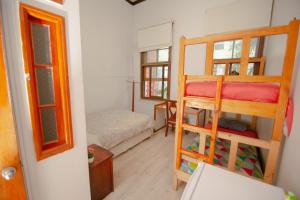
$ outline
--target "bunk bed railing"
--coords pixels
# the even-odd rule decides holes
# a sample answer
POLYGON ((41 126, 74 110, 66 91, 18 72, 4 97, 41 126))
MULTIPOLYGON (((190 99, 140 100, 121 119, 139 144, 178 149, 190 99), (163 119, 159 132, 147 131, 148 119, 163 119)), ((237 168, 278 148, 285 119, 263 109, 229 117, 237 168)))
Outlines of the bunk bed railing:
MULTIPOLYGON (((230 147, 229 155, 228 168, 231 172, 235 170, 235 164, 237 153, 237 148, 239 144, 244 144, 265 149, 270 150, 272 146, 272 141, 268 140, 261 139, 255 138, 251 138, 226 132, 220 131, 217 132, 217 137, 225 140, 230 141, 231 146, 230 147)), ((208 136, 210 137, 212 133, 211 133, 210 129, 202 128, 187 124, 183 124, 183 126, 184 130, 193 132, 198 133, 200 137, 203 136, 205 137, 200 138, 200 143, 205 144, 206 137, 208 136)), ((205 150, 205 146, 203 145, 204 146, 199 145, 199 153, 187 154, 185 151, 185 155, 187 155, 197 159, 199 154, 202 155, 205 150)), ((184 159, 187 157, 183 158, 184 159)))
POLYGON ((221 34, 210 35, 203 37, 194 38, 186 39, 184 43, 184 45, 192 45, 204 43, 217 42, 223 41, 240 39, 244 38, 248 38, 259 37, 275 35, 286 34, 289 32, 289 25, 283 25, 285 26, 269 27, 264 27, 256 29, 245 30, 240 32, 227 33, 221 34))
MULTIPOLYGON (((224 83, 225 82, 242 82, 261 83, 281 83, 283 79, 282 76, 223 76, 224 83)), ((216 81, 218 76, 206 75, 185 75, 186 77, 186 81, 216 81)))

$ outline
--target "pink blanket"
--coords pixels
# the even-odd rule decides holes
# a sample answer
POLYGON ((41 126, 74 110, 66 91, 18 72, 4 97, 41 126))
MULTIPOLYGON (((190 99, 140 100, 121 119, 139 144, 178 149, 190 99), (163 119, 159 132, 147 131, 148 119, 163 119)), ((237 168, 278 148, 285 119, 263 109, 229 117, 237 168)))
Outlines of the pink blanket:
MULTIPOLYGON (((227 99, 232 99, 239 100, 260 102, 271 103, 277 103, 280 89, 278 85, 266 83, 253 83, 231 82, 224 82, 222 88, 222 98, 227 99)), ((213 98, 216 94, 216 82, 212 81, 204 81, 202 82, 191 82, 187 83, 186 87, 185 96, 194 96, 209 97, 213 98)), ((293 103, 290 98, 287 108, 286 114, 286 118, 284 132, 286 135, 290 135, 293 119, 293 103)))

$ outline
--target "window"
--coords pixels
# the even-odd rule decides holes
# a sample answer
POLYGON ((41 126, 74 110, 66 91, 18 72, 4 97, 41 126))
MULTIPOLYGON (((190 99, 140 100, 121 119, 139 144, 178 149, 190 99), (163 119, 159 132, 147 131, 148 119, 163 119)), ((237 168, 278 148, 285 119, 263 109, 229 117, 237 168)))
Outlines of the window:
POLYGON ((164 48, 166 49, 150 50, 152 51, 142 52, 141 55, 141 97, 145 99, 169 99, 170 83, 170 73, 171 69, 170 56, 171 48, 164 48))
POLYGON ((40 160, 64 151, 73 147, 70 104, 69 94, 66 46, 64 24, 64 18, 33 7, 21 4, 20 9, 21 25, 25 71, 27 75, 28 94, 30 106, 31 120, 37 159, 40 160))
MULTIPOLYGON (((213 56, 214 58, 214 62, 213 75, 239 75, 240 71, 240 60, 242 51, 243 41, 241 40, 233 40, 229 41, 216 42, 214 45, 214 52, 213 56)), ((259 70, 263 48, 264 38, 252 38, 250 42, 249 57, 249 62, 248 66, 247 75, 258 75, 259 70)))

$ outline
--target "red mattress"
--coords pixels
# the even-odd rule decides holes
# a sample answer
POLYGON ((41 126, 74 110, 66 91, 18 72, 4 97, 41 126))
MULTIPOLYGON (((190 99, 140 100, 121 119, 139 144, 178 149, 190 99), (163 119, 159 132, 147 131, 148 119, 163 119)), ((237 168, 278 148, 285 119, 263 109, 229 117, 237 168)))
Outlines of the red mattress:
MULTIPOLYGON (((277 103, 279 95, 280 89, 278 85, 267 83, 252 83, 230 82, 224 82, 222 86, 222 98, 227 99, 241 100, 248 101, 260 102, 271 103, 277 103)), ((185 96, 190 96, 209 97, 213 98, 216 94, 216 81, 204 81, 202 82, 191 82, 187 83, 186 87, 185 96)), ((293 103, 291 99, 289 99, 287 108, 286 113, 286 121, 287 131, 283 130, 286 135, 290 135, 292 127, 293 117, 293 103)))
MULTIPOLYGON (((260 102, 275 103, 277 102, 279 94, 279 86, 274 84, 260 83, 248 83, 224 82, 222 89, 222 98, 226 99, 230 99, 250 101, 260 102)), ((216 82, 212 81, 206 81, 202 82, 191 82, 187 83, 185 95, 188 96, 215 97, 216 93, 216 82)))
MULTIPOLYGON (((257 133, 254 131, 250 130, 242 131, 238 131, 226 128, 222 128, 218 127, 218 131, 220 131, 230 133, 237 135, 244 136, 252 138, 258 138, 257 133)), ((205 127, 205 128, 210 129, 212 128, 212 125, 211 124, 207 124, 205 127)))

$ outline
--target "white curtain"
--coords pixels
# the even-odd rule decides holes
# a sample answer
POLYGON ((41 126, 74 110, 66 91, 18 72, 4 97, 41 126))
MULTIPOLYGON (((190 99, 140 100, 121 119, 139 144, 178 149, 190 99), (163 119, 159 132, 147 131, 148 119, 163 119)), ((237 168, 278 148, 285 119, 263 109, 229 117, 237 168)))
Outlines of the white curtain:
POLYGON ((137 37, 138 50, 141 52, 146 51, 163 48, 167 47, 172 46, 172 22, 168 22, 160 24, 138 30, 137 37))

